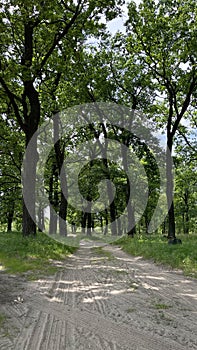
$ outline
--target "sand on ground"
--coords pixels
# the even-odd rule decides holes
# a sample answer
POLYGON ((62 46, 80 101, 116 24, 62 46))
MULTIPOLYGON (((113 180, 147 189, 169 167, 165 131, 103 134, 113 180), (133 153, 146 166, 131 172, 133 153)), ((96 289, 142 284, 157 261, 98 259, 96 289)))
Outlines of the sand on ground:
POLYGON ((118 246, 111 246, 96 242, 82 241, 79 250, 63 262, 61 270, 57 272, 55 276, 46 277, 34 282, 27 282, 24 278, 0 272, 0 314, 7 315, 0 329, 0 350, 88 350, 168 350, 197 349, 197 280, 185 277, 180 271, 175 271, 138 257, 133 257, 125 253, 118 246))

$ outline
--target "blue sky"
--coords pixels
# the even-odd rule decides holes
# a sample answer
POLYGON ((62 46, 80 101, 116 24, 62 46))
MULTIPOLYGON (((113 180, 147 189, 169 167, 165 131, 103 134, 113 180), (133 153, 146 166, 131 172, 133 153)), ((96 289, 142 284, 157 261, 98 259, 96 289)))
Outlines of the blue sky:
MULTIPOLYGON (((127 7, 130 2, 131 1, 126 1, 126 2, 122 7, 122 16, 115 19, 107 23, 107 27, 110 31, 113 35, 114 34, 119 30, 123 32, 124 34, 125 30, 124 24, 128 17, 127 16, 128 12, 127 7)), ((140 0, 135 0, 135 1, 138 5, 140 2, 140 0)))

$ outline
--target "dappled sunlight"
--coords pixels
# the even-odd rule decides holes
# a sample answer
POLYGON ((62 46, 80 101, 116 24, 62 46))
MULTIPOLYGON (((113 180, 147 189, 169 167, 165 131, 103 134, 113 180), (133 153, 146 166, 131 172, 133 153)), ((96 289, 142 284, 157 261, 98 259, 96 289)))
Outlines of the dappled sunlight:
POLYGON ((108 294, 115 295, 117 295, 128 292, 128 289, 123 289, 119 290, 113 290, 108 292, 108 294))
POLYGON ((182 297, 185 303, 187 298, 197 301, 197 294, 193 292, 189 279, 185 279, 180 275, 176 275, 171 271, 158 267, 150 262, 144 260, 140 257, 129 258, 120 250, 111 248, 102 254, 102 250, 96 250, 80 248, 80 250, 70 258, 64 270, 53 279, 43 279, 39 281, 40 285, 40 290, 43 291, 43 297, 51 303, 57 304, 61 304, 62 310, 66 310, 65 307, 69 308, 70 312, 85 312, 101 314, 103 313, 103 317, 108 317, 109 313, 116 321, 116 317, 120 318, 126 322, 133 320, 133 314, 140 313, 142 309, 145 311, 146 318, 151 310, 156 308, 152 306, 154 301, 156 306, 165 309, 170 304, 175 305, 178 299, 182 297), (182 290, 174 296, 173 288, 179 289, 182 285, 182 290), (107 251, 112 255, 107 257, 107 251), (113 311, 111 314, 111 307, 113 311))
MULTIPOLYGON (((71 284, 78 283, 81 281, 75 280, 71 281, 63 280, 57 280, 59 281, 55 280, 49 280, 51 279, 47 280, 45 279, 41 279, 38 281, 39 283, 50 284, 56 283, 61 284, 59 283, 67 285, 68 283, 68 285, 71 284)), ((45 287, 46 286, 42 286, 42 288, 47 288, 47 286, 45 287)))
POLYGON ((165 281, 166 279, 164 277, 158 276, 152 276, 146 275, 146 278, 150 279, 161 280, 165 281))
POLYGON ((103 300, 107 299, 107 297, 101 296, 96 296, 92 298, 83 298, 85 299, 81 302, 86 303, 93 303, 96 301, 94 300, 99 300, 103 299, 103 300))
POLYGON ((52 298, 50 295, 50 302, 66 304, 64 300, 66 300, 72 304, 74 300, 79 300, 81 305, 84 304, 84 306, 90 304, 94 307, 97 307, 97 303, 102 302, 106 302, 110 300, 114 303, 113 299, 121 295, 125 295, 135 291, 137 284, 131 283, 124 266, 123 268, 118 264, 117 266, 113 266, 113 262, 110 261, 110 265, 104 265, 99 257, 97 264, 82 264, 84 261, 82 256, 78 265, 77 259, 71 259, 77 262, 74 269, 70 268, 65 270, 63 274, 60 275, 58 280, 53 279, 51 280, 43 279, 39 281, 41 291, 43 291, 43 295, 48 299, 47 290, 55 289, 55 294, 52 298), (79 279, 75 276, 79 274, 79 279), (108 276, 106 281, 104 276, 108 276), (101 279, 101 282, 97 280, 97 278, 101 279), (69 278, 65 278, 68 274, 69 278))
MULTIPOLYGON (((113 330, 113 337, 117 334, 118 340, 122 334, 122 341, 127 333, 131 335, 131 345, 135 330, 146 342, 149 335, 151 348, 153 333, 156 338, 165 339, 166 346, 160 347, 158 342, 155 348, 169 349, 167 338, 181 334, 184 327, 187 331, 196 327, 195 319, 197 314, 197 295, 191 280, 175 272, 156 265, 152 262, 147 262, 140 258, 129 258, 120 250, 109 247, 109 250, 95 249, 89 249, 81 248, 65 262, 64 268, 57 272, 54 277, 43 278, 37 281, 37 296, 32 294, 32 300, 28 301, 32 305, 30 310, 34 312, 36 318, 41 316, 39 326, 44 323, 54 325, 55 332, 62 325, 68 327, 68 333, 72 327, 73 334, 78 334, 80 339, 82 332, 87 335, 86 329, 91 330, 95 338, 99 327, 103 340, 103 332, 106 332, 106 340, 113 330)), ((100 349, 104 348, 106 344, 102 343, 100 349)), ((146 343, 140 348, 146 348, 146 343)), ((111 343, 108 348, 112 350, 111 343)), ((89 334, 86 341, 89 342, 89 334)), ((97 348, 95 344, 92 349, 97 348)), ((65 335, 65 327, 63 331, 65 335)))
POLYGON ((194 281, 190 280, 181 280, 180 283, 185 284, 190 284, 194 281))
POLYGON ((193 298, 193 299, 197 300, 197 294, 185 293, 179 293, 180 296, 189 297, 193 298))
POLYGON ((159 291, 160 288, 153 286, 145 282, 142 282, 142 286, 146 289, 150 289, 154 290, 159 291))
MULTIPOLYGON (((103 283, 97 286, 94 285, 88 286, 81 285, 80 282, 78 285, 71 287, 69 287, 68 293, 75 293, 83 291, 84 292, 88 292, 90 291, 94 293, 98 292, 103 291, 104 288, 113 286, 113 284, 107 284, 103 283)), ((61 291, 63 292, 67 289, 65 288, 58 287, 57 286, 56 291, 61 291)), ((74 281, 72 284, 75 285, 74 281)))
POLYGON ((116 257, 116 259, 127 263, 128 261, 130 263, 134 261, 138 261, 142 260, 142 257, 136 257, 126 258, 120 257, 116 257))
POLYGON ((1 265, 0 266, 0 271, 5 271, 6 270, 5 266, 1 265))
POLYGON ((49 299, 48 299, 50 303, 53 302, 59 303, 63 303, 63 300, 60 298, 53 296, 55 297, 53 297, 49 299))

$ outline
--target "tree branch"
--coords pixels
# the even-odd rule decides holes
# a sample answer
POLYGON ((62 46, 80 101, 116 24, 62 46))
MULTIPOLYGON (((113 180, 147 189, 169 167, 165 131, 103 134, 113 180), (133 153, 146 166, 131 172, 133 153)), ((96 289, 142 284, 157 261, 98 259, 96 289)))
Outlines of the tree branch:
POLYGON ((178 128, 178 126, 184 114, 187 110, 188 106, 189 106, 192 94, 195 89, 197 85, 197 79, 194 75, 192 82, 191 82, 189 90, 183 103, 181 111, 178 115, 173 127, 172 132, 172 136, 174 136, 178 128))
MULTIPOLYGON (((25 125, 21 117, 18 106, 15 100, 18 99, 15 95, 15 94, 11 92, 6 83, 2 77, 0 77, 0 82, 3 88, 11 103, 14 110, 15 115, 19 124, 23 131, 25 130, 25 125)), ((20 102, 22 101, 19 98, 20 102)))
POLYGON ((115 82, 119 88, 120 88, 126 93, 130 96, 132 97, 132 109, 136 109, 137 105, 137 98, 134 93, 133 93, 123 86, 123 84, 119 82, 114 71, 112 64, 112 62, 110 62, 110 66, 113 77, 115 81, 115 82))
POLYGON ((179 129, 178 128, 178 133, 182 136, 184 140, 191 150, 195 152, 196 154, 196 147, 192 145, 184 133, 179 129))
POLYGON ((67 34, 69 30, 72 26, 81 12, 80 7, 82 0, 79 0, 74 14, 70 21, 67 24, 62 32, 59 32, 55 34, 54 40, 51 46, 46 54, 43 59, 40 65, 39 69, 36 73, 37 75, 41 74, 41 71, 45 64, 52 54, 54 50, 58 44, 61 39, 67 34))

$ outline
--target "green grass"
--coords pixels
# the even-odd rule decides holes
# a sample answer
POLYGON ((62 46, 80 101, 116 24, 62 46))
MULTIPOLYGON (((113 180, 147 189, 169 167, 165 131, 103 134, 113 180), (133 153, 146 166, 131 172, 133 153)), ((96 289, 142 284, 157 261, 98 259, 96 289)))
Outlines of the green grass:
POLYGON ((18 273, 27 275, 29 279, 35 279, 43 275, 54 274, 59 268, 55 266, 54 261, 59 261, 64 260, 66 256, 74 252, 76 248, 62 244, 52 239, 48 236, 42 233, 38 233, 36 238, 32 237, 22 237, 22 234, 17 232, 12 233, 8 233, 0 232, 0 264, 1 270, 5 270, 6 272, 14 274, 18 273))
POLYGON ((168 305, 162 303, 158 303, 154 305, 154 309, 155 308, 159 310, 163 310, 171 308, 171 307, 172 306, 168 305))
POLYGON ((182 239, 182 244, 172 245, 168 245, 167 240, 162 238, 161 236, 151 235, 147 236, 131 238, 127 236, 121 238, 113 243, 122 247, 123 250, 128 253, 135 256, 141 256, 148 259, 152 259, 154 262, 159 263, 180 269, 187 275, 197 278, 197 236, 193 235, 185 236, 178 237, 182 239))
POLYGON ((4 314, 0 314, 0 329, 3 327, 6 320, 6 316, 4 314))
POLYGON ((1 337, 9 337, 10 339, 10 333, 8 327, 7 319, 6 315, 5 315, 1 313, 0 314, 0 327, 1 337))

